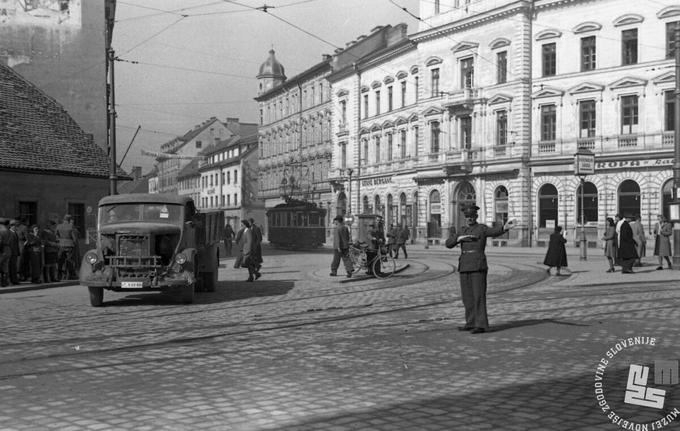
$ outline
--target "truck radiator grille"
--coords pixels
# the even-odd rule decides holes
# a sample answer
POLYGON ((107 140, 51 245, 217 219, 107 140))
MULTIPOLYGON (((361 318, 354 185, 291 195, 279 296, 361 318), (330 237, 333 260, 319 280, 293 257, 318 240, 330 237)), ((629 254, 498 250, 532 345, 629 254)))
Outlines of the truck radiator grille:
POLYGON ((157 275, 157 270, 162 267, 160 256, 108 256, 109 265, 115 270, 118 279, 129 279, 152 278, 157 275))
POLYGON ((122 256, 137 256, 135 257, 148 256, 151 254, 150 245, 150 239, 148 235, 119 234, 117 240, 118 246, 117 251, 118 249, 117 255, 122 256))

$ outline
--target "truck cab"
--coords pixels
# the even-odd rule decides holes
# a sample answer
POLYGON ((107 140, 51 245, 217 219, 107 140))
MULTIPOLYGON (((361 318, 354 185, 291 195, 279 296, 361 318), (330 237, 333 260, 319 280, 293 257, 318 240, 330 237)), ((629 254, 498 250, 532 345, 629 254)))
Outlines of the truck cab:
POLYGON ((211 291, 216 289, 219 260, 219 243, 223 226, 223 216, 222 212, 206 213, 198 212, 192 199, 184 196, 157 194, 122 194, 104 197, 99 201, 98 210, 96 248, 85 253, 80 271, 80 284, 89 288, 91 306, 102 306, 104 290, 121 291, 165 291, 177 294, 184 303, 192 303, 196 289, 211 291))

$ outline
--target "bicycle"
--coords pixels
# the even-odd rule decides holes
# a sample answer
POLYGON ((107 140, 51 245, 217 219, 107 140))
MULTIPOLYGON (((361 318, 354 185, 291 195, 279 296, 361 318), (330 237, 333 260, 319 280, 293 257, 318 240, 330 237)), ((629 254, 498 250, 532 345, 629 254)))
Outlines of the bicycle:
POLYGON ((354 272, 358 272, 362 269, 365 269, 376 277, 382 279, 390 278, 396 271, 396 264, 394 259, 387 253, 387 249, 384 247, 380 247, 376 256, 369 261, 366 251, 369 247, 364 243, 356 243, 349 246, 349 254, 355 268, 354 272))

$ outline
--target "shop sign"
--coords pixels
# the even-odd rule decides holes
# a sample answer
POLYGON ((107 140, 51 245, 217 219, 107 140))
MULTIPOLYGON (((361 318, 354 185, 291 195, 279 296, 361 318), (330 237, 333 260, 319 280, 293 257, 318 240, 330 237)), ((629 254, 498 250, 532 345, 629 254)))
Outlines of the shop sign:
POLYGON ((606 162, 600 161, 595 163, 595 170, 606 169, 616 169, 632 167, 633 168, 643 167, 666 166, 673 166, 673 158, 669 159, 643 159, 614 161, 610 161, 606 162))
POLYGON ((389 177, 383 177, 371 178, 362 180, 362 186, 373 186, 385 184, 391 184, 392 182, 392 176, 387 176, 389 177))

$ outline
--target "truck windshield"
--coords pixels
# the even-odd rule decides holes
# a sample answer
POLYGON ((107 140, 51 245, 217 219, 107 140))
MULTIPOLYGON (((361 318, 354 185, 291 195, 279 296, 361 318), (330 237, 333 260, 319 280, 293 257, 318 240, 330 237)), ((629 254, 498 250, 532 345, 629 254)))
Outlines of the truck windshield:
POLYGON ((156 223, 164 223, 176 225, 181 225, 183 221, 183 206, 175 204, 137 203, 113 204, 100 206, 99 211, 99 221, 100 225, 107 225, 125 223, 145 222, 156 223))

